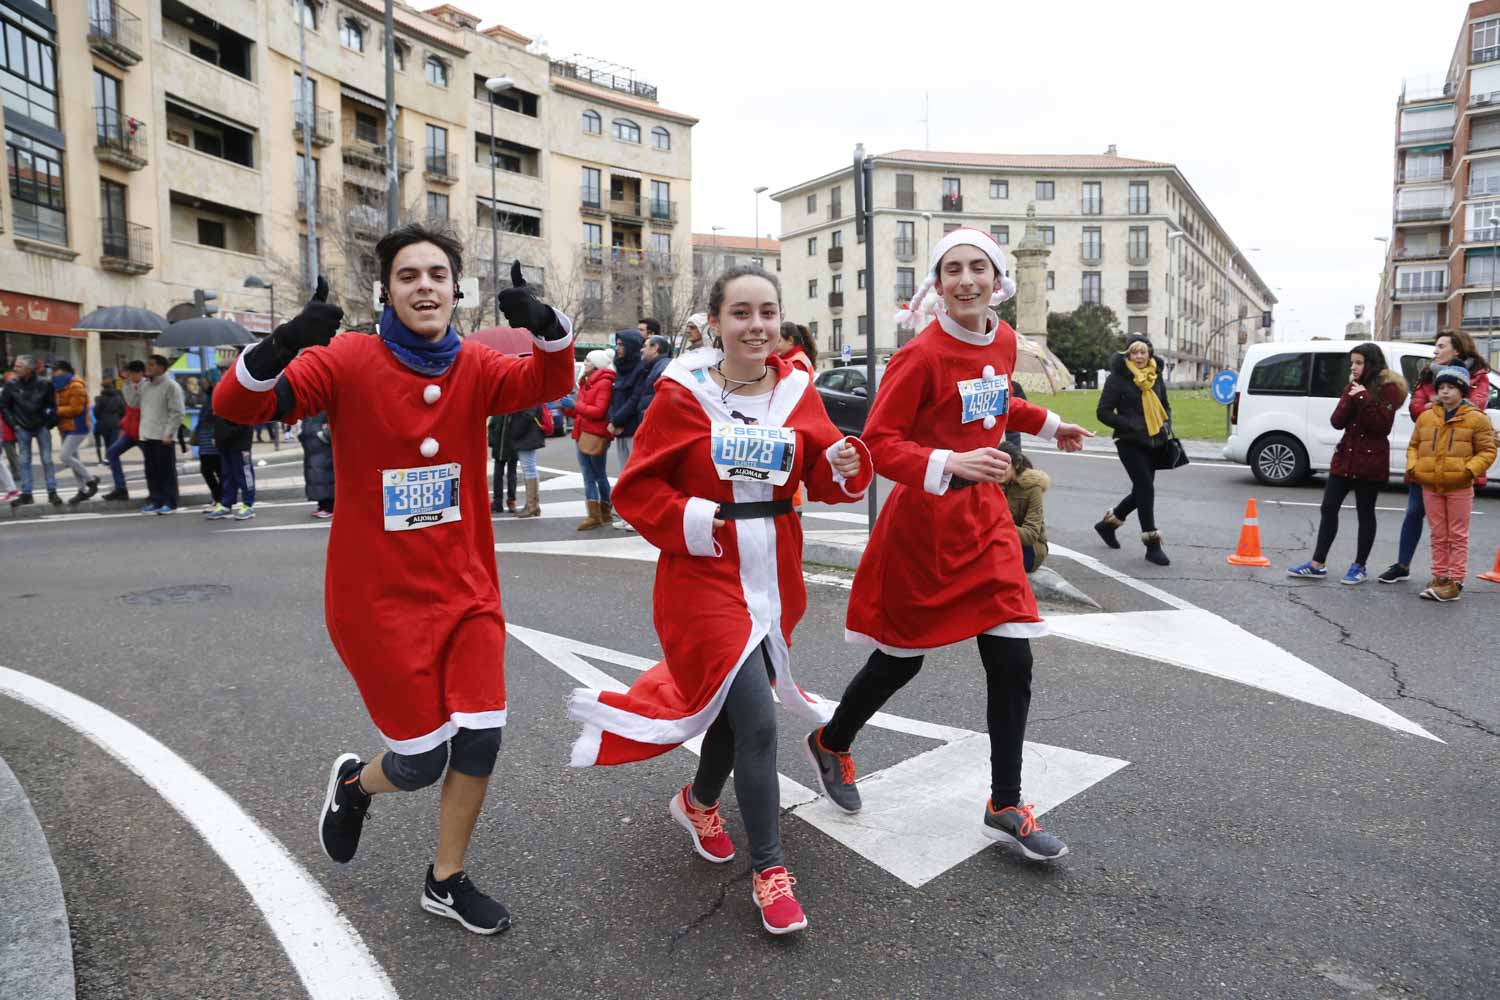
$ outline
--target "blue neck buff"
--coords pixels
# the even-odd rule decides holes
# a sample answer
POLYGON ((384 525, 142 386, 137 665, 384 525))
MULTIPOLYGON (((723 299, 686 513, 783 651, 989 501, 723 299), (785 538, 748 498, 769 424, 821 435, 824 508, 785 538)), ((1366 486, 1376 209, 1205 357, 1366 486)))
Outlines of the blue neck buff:
POLYGON ((447 371, 460 351, 461 341, 450 325, 442 337, 434 341, 429 341, 413 332, 399 320, 390 305, 385 305, 378 326, 381 339, 392 353, 403 365, 422 375, 437 376, 447 371))

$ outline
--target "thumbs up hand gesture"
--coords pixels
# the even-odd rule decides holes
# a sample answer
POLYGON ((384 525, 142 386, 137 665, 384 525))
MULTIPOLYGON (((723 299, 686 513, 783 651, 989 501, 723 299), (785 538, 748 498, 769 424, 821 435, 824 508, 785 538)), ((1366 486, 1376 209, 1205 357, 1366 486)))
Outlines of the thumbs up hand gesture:
POLYGON ((498 306, 509 326, 527 330, 535 336, 545 340, 558 340, 567 335, 554 310, 540 301, 523 277, 520 262, 516 260, 511 270, 512 287, 500 291, 497 296, 498 306))
POLYGON ((319 274, 315 292, 302 311, 289 321, 277 327, 272 337, 278 347, 293 354, 307 347, 326 346, 338 332, 344 314, 341 308, 328 302, 329 287, 325 278, 319 274))

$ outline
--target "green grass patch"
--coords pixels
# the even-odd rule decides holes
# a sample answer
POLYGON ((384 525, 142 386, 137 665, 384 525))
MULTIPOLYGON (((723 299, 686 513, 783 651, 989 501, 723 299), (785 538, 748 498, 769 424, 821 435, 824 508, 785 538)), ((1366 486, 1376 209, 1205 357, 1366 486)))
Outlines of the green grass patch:
MULTIPOLYGON (((1208 389, 1169 391, 1169 401, 1172 407, 1174 432, 1180 438, 1222 441, 1227 438, 1226 415, 1227 407, 1214 401, 1208 389)), ((1029 400, 1058 413, 1063 420, 1084 426, 1107 438, 1112 431, 1095 419, 1100 390, 1074 390, 1060 393, 1030 395, 1029 400)))

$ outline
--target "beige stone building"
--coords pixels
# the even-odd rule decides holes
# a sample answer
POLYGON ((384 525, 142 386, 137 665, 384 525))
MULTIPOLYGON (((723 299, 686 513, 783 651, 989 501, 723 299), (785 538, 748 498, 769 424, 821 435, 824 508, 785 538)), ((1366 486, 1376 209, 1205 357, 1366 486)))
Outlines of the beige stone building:
MULTIPOLYGON (((709 289, 719 274, 730 267, 750 263, 758 263, 779 278, 781 274, 781 243, 769 235, 759 237, 730 235, 720 232, 692 233, 692 300, 696 304, 694 311, 706 310, 709 289)), ((794 308, 786 311, 786 318, 797 322, 799 316, 794 308)), ((788 304, 801 305, 788 299, 788 304)))
MULTIPOLYGON (((1046 264, 1047 310, 1066 313, 1085 303, 1102 303, 1115 311, 1124 330, 1149 334, 1177 382, 1205 381, 1217 369, 1236 366, 1245 344, 1271 338, 1262 322, 1277 299, 1173 164, 1118 157, 1113 148, 1107 154, 1052 156, 962 153, 902 150, 877 157, 874 174, 875 304, 874 338, 877 355, 887 356, 914 331, 898 329, 893 315, 923 280, 931 246, 946 232, 962 224, 989 231, 1003 247, 1021 240, 1029 206, 1034 205, 1041 234, 1053 251, 1046 264)), ((846 167, 772 194, 781 209, 781 234, 786 310, 817 329, 821 357, 835 359, 846 344, 861 358, 866 348, 865 247, 855 225, 851 169, 846 167)))
POLYGON ((316 214, 320 262, 353 323, 373 316, 374 240, 386 225, 386 164, 397 165, 401 216, 446 218, 469 246, 468 269, 484 288, 459 313, 465 328, 492 323, 491 238, 498 236, 502 281, 515 257, 558 304, 580 316, 583 347, 623 317, 687 307, 692 288, 687 253, 693 118, 658 106, 655 89, 629 71, 576 57, 560 60, 532 51, 531 39, 446 4, 423 12, 396 4, 396 144, 386 148, 383 5, 373 0, 265 0, 252 4, 181 0, 0 0, 0 69, 8 182, 0 193, 0 351, 70 357, 90 381, 144 351, 141 338, 72 331, 80 316, 104 305, 138 305, 174 318, 189 309, 195 288, 215 292, 220 310, 258 333, 271 329, 270 296, 244 283, 252 275, 274 285, 278 318, 301 301, 308 215, 316 214), (304 191, 303 129, 311 141, 317 184, 304 191), (307 82, 299 72, 299 17, 306 26, 307 82), (484 80, 508 75, 514 86, 491 97, 484 80))

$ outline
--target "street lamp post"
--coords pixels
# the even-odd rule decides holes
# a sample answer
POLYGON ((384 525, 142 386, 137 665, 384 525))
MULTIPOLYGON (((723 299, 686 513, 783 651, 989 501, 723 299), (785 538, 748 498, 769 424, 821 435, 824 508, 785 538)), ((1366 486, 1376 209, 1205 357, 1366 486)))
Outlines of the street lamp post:
POLYGON ((270 300, 270 318, 271 328, 274 333, 276 325, 275 290, 274 283, 268 282, 256 275, 250 275, 244 280, 243 287, 269 290, 270 300))
POLYGON ((759 228, 758 214, 759 208, 759 196, 769 189, 765 186, 757 186, 753 188, 755 196, 755 257, 757 265, 762 265, 762 260, 760 251, 759 228))
POLYGON ((485 82, 485 88, 489 94, 489 113, 492 247, 491 270, 493 307, 495 311, 495 325, 500 326, 498 296, 499 287, 498 276, 498 203, 497 190, 495 120, 494 111, 496 94, 512 88, 515 82, 508 76, 489 77, 485 82))

